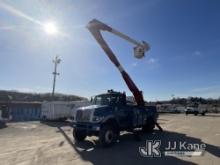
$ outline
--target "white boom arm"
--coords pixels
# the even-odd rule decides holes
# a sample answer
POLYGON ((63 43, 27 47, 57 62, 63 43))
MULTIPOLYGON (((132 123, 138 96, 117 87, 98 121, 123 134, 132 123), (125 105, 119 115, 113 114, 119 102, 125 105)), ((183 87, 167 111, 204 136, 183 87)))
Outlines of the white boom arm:
POLYGON ((95 19, 88 23, 87 27, 106 54, 111 61, 117 68, 120 72, 123 78, 131 92, 132 92, 137 103, 137 105, 142 106, 145 104, 143 96, 142 91, 140 91, 136 85, 124 69, 118 60, 115 55, 110 48, 102 36, 101 31, 107 31, 112 33, 136 45, 136 46, 134 49, 135 54, 134 54, 136 58, 140 58, 144 57, 144 53, 148 50, 149 50, 149 45, 145 42, 141 43, 131 38, 103 23, 95 19))
POLYGON ((149 44, 143 41, 142 43, 137 41, 122 33, 112 28, 112 30, 110 32, 120 37, 133 44, 137 46, 134 49, 134 55, 136 58, 140 58, 144 57, 144 53, 150 49, 149 44))

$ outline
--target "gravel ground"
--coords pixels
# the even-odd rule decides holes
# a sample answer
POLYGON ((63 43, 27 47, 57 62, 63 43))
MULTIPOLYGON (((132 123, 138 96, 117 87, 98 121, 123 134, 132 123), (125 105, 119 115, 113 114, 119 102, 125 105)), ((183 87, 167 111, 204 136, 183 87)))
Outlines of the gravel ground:
POLYGON ((187 164, 192 165, 196 164, 211 165, 220 165, 220 114, 208 114, 205 116, 196 116, 190 115, 186 116, 182 114, 162 114, 159 119, 159 123, 164 128, 164 133, 157 130, 151 134, 141 134, 141 141, 135 141, 133 134, 123 132, 118 143, 109 148, 103 148, 99 145, 96 137, 89 137, 83 142, 76 144, 72 136, 72 129, 69 122, 57 123, 59 122, 49 122, 45 123, 35 122, 26 122, 8 123, 7 127, 0 129, 0 165, 7 165, 66 165, 82 165, 86 164, 103 165, 107 164, 108 165, 124 164, 128 165, 153 164, 168 164, 183 165, 187 164), (162 156, 157 158, 153 157, 144 157, 139 154, 139 147, 146 147, 146 140, 155 140, 155 139, 159 140, 166 145, 170 141, 185 141, 188 143, 206 144, 205 153, 201 156, 186 157, 172 156, 162 156))

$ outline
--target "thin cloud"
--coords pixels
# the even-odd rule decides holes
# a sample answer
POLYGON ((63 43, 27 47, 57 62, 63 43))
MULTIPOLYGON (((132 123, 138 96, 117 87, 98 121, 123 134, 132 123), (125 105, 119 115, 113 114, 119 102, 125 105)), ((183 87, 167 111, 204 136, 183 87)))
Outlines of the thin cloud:
POLYGON ((28 88, 19 88, 15 90, 17 91, 27 93, 32 93, 37 92, 32 89, 28 88))
POLYGON ((13 26, 0 26, 0 30, 12 30, 16 27, 13 26))
POLYGON ((210 86, 206 87, 198 88, 193 89, 192 92, 196 93, 200 93, 211 92, 220 91, 220 86, 216 85, 217 86, 210 86))
POLYGON ((137 65, 137 62, 133 62, 131 65, 134 67, 138 66, 137 65))
MULTIPOLYGON (((145 62, 149 65, 153 65, 151 66, 158 64, 158 59, 154 58, 148 58, 150 59, 145 59, 145 62)), ((132 63, 131 64, 132 67, 137 67, 138 65, 138 63, 136 62, 134 62, 132 63)))
POLYGON ((218 85, 212 85, 214 86, 209 86, 205 87, 197 88, 192 89, 190 93, 189 92, 190 96, 204 97, 207 98, 219 98, 220 96, 220 86, 218 85))
POLYGON ((192 53, 196 56, 201 56, 202 53, 200 53, 202 52, 197 50, 192 53))
MULTIPOLYGON (((26 92, 29 93, 46 93, 51 91, 51 89, 47 87, 41 86, 35 86, 31 88, 27 87, 23 87, 14 89, 13 90, 26 93, 26 92)), ((10 88, 9 90, 11 90, 10 88)))
POLYGON ((154 58, 149 58, 146 62, 149 64, 154 64, 158 62, 158 59, 154 58))

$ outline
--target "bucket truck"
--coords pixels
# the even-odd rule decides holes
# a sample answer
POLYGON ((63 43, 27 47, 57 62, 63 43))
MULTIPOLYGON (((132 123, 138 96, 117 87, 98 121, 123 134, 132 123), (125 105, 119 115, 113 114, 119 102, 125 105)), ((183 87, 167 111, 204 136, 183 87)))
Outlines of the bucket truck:
POLYGON ((119 137, 121 131, 126 131, 133 132, 137 128, 141 128, 145 132, 151 132, 157 125, 161 129, 157 123, 158 114, 155 106, 146 106, 144 100, 142 92, 138 88, 124 69, 102 36, 101 31, 106 31, 118 36, 135 45, 134 50, 134 55, 136 58, 140 58, 144 57, 144 53, 149 50, 149 45, 145 42, 139 42, 122 33, 99 21, 95 19, 88 23, 87 27, 98 43, 104 51, 109 59, 114 64, 121 74, 125 82, 129 89, 133 94, 136 104, 131 104, 133 103, 127 101, 125 92, 117 92, 113 90, 108 90, 107 93, 96 95, 91 101, 92 105, 86 107, 82 107, 77 110, 76 113, 73 124, 73 135, 76 141, 80 141, 84 140, 88 136, 98 136, 101 144, 103 147, 109 146, 115 142, 119 137))

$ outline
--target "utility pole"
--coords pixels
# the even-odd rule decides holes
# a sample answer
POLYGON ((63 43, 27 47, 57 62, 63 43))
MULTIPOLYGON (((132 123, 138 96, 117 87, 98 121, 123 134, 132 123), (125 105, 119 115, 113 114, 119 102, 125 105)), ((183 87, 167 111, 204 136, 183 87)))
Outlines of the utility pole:
POLYGON ((52 98, 54 98, 55 88, 56 80, 56 76, 60 74, 58 73, 57 72, 57 65, 61 62, 61 58, 60 60, 58 56, 56 56, 54 60, 53 58, 54 68, 54 72, 52 74, 54 75, 53 80, 53 87, 52 94, 52 98))

